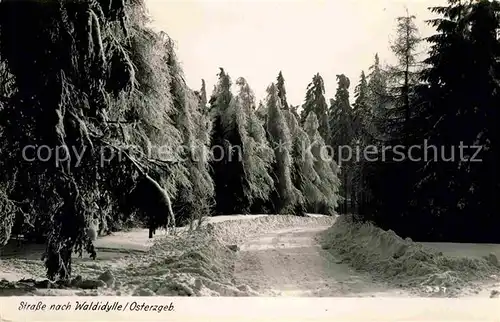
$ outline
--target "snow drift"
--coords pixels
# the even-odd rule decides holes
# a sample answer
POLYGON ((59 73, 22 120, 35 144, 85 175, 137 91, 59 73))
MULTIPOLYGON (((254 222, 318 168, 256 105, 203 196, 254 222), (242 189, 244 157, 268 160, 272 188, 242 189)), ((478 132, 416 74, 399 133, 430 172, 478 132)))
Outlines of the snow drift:
POLYGON ((241 243, 246 239, 252 236, 286 228, 297 227, 305 228, 310 227, 316 227, 320 225, 329 226, 333 224, 336 217, 317 215, 309 215, 304 217, 289 215, 250 215, 251 220, 226 220, 222 222, 214 223, 215 224, 209 223, 205 227, 209 230, 224 243, 236 244, 241 243))
POLYGON ((343 216, 336 220, 338 221, 320 237, 323 248, 328 249, 355 269, 369 273, 375 277, 400 287, 407 288, 426 293, 433 290, 439 290, 440 295, 455 296, 464 287, 473 286, 475 282, 483 281, 500 272, 497 259, 493 254, 483 258, 454 257, 446 256, 443 253, 415 242, 410 239, 403 239, 390 230, 385 231, 368 223, 355 223, 349 216, 343 216))

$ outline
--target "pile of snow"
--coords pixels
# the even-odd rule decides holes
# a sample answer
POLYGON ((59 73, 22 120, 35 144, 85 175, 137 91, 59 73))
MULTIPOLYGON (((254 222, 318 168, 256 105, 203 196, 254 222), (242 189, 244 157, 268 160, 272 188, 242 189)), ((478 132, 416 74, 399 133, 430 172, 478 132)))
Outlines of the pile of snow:
POLYGON ((246 285, 236 286, 232 284, 232 275, 235 253, 219 241, 214 235, 202 230, 186 236, 173 236, 167 239, 159 240, 151 249, 146 259, 141 257, 142 263, 131 263, 122 273, 127 275, 128 289, 132 290, 132 295, 189 296, 248 296, 254 294, 246 285))
POLYGON ((247 296, 255 294, 247 285, 235 285, 231 283, 234 259, 235 253, 208 233, 203 231, 198 231, 188 235, 178 236, 166 236, 157 239, 149 251, 125 254, 120 258, 100 259, 99 254, 96 261, 85 259, 75 259, 73 266, 73 278, 70 283, 62 284, 52 282, 45 279, 45 269, 42 260, 29 260, 13 258, 5 259, 0 261, 1 271, 12 272, 9 276, 0 273, 0 295, 89 295, 93 296, 98 295, 175 296, 247 296))
POLYGON ((392 284, 426 293, 438 291, 447 293, 438 295, 455 296, 461 288, 486 279, 500 272, 497 259, 494 255, 483 258, 475 258, 447 256, 438 251, 407 239, 403 239, 390 230, 386 231, 367 223, 355 223, 348 216, 337 219, 335 224, 322 235, 321 241, 323 248, 331 250, 338 257, 358 270, 367 272, 374 276, 392 284))
POLYGON ((334 222, 336 217, 316 215, 309 215, 305 217, 286 215, 271 215, 263 216, 257 215, 255 216, 244 216, 252 220, 227 220, 214 223, 208 222, 205 229, 217 237, 222 242, 226 244, 239 244, 249 237, 281 229, 296 227, 304 228, 305 227, 317 227, 318 225, 331 226, 334 222))

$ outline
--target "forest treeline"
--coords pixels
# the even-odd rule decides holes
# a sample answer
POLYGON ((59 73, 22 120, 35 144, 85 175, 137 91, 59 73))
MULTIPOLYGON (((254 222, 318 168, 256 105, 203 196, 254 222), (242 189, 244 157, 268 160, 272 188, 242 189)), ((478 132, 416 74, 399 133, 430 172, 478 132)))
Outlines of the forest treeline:
POLYGON ((101 233, 117 230, 132 222, 142 222, 150 228, 150 235, 159 227, 190 224, 206 216, 242 213, 301 214, 308 212, 327 214, 354 213, 357 219, 371 222, 416 240, 499 241, 498 186, 498 142, 496 130, 498 90, 498 1, 449 1, 448 6, 430 9, 441 17, 430 22, 438 32, 427 39, 420 39, 413 15, 397 18, 397 33, 391 47, 398 63, 383 67, 377 54, 367 72, 360 70, 352 101, 349 96, 351 81, 343 74, 337 75, 337 94, 331 99, 325 98, 325 85, 320 74, 313 75, 301 107, 287 103, 285 79, 281 71, 267 89, 266 99, 258 102, 249 84, 241 77, 233 81, 222 67, 212 93, 208 94, 204 80, 199 90, 188 88, 171 40, 166 33, 151 31, 143 0, 20 1, 4 0, 0 2, 0 215, 0 242, 5 245, 13 234, 33 234, 44 237, 47 247, 45 261, 49 278, 69 278, 72 252, 96 254, 86 230, 97 222, 101 233), (425 141, 437 146, 480 145, 482 162, 461 161, 441 162, 350 159, 335 153, 324 157, 324 148, 403 146, 406 150, 425 141), (25 146, 48 146, 43 157, 26 153, 25 146), (431 47, 425 60, 418 59, 419 45, 426 41, 431 47), (102 151, 112 155, 103 163, 102 151))

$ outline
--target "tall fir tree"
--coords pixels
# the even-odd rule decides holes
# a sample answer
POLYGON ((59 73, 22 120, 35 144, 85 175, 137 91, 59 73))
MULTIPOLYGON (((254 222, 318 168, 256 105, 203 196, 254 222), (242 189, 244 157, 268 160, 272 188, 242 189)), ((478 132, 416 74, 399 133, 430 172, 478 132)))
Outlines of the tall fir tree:
POLYGON ((308 85, 306 94, 305 101, 302 106, 301 119, 301 123, 304 124, 306 119, 311 112, 315 114, 318 119, 319 123, 319 127, 318 129, 321 136, 325 139, 327 139, 329 135, 328 124, 328 106, 324 94, 325 94, 325 90, 323 78, 318 74, 314 75, 312 82, 308 85))
POLYGON ((314 112, 311 112, 307 117, 304 124, 304 131, 308 134, 310 145, 305 147, 309 153, 311 153, 314 164, 314 168, 320 181, 316 185, 322 194, 322 201, 315 206, 314 210, 317 212, 327 214, 333 214, 335 209, 338 205, 340 200, 342 199, 339 194, 341 183, 338 177, 338 168, 333 156, 329 153, 324 140, 319 131, 320 126, 317 118, 314 112))
POLYGON ((406 15, 397 18, 396 36, 391 45, 391 49, 397 61, 397 63, 389 67, 386 73, 387 77, 389 95, 393 106, 387 113, 386 126, 389 126, 393 136, 398 133, 401 133, 400 137, 408 135, 410 131, 409 126, 416 93, 416 88, 420 81, 421 65, 417 58, 419 47, 421 40, 418 29, 415 22, 416 16, 410 15, 407 10, 406 15))
POLYGON ((286 96, 285 81, 281 71, 280 71, 278 76, 277 78, 277 82, 276 87, 277 85, 278 96, 280 99, 282 108, 287 110, 290 108, 289 107, 286 96))
POLYGON ((273 209, 275 213, 281 213, 290 214, 294 212, 301 192, 293 185, 292 180, 293 163, 292 158, 292 139, 287 121, 284 115, 285 111, 282 110, 281 101, 279 95, 279 91, 276 85, 272 84, 268 87, 266 101, 268 118, 266 126, 270 144, 274 151, 275 157, 275 161, 273 164, 273 176, 275 183, 275 189, 271 198, 273 205, 273 209))
POLYGON ((201 87, 199 91, 194 91, 195 96, 198 98, 199 104, 199 111, 204 114, 207 114, 208 111, 207 106, 208 102, 206 88, 205 80, 203 78, 201 87))
POLYGON ((202 80, 202 88, 199 94, 188 88, 177 58, 171 47, 168 63, 171 80, 170 91, 172 95, 175 109, 175 125, 182 135, 183 142, 181 154, 186 169, 185 174, 185 180, 178 182, 178 192, 173 203, 173 208, 176 214, 177 225, 184 226, 188 224, 192 226, 196 221, 201 222, 203 217, 210 215, 214 192, 213 180, 210 174, 208 165, 209 157, 207 152, 210 147, 210 141, 211 121, 203 108, 206 104, 205 84, 202 80))
POLYGON ((330 144, 337 146, 350 144, 354 135, 353 110, 350 103, 349 93, 350 81, 345 75, 341 74, 337 76, 337 82, 338 86, 336 92, 335 98, 332 102, 332 105, 329 110, 330 135, 327 137, 330 144))
MULTIPOLYGON (((168 63, 172 48, 168 38, 147 28, 143 1, 117 2, 111 8, 102 1, 75 2, 71 1, 1 1, 0 6, 0 57, 15 78, 15 91, 8 102, 3 102, 1 111, 2 143, 1 160, 3 169, 11 170, 2 174, 1 181, 14 184, 7 199, 17 201, 18 209, 10 211, 11 215, 19 212, 23 220, 31 224, 46 241, 45 262, 48 278, 68 280, 72 272, 71 265, 73 255, 85 250, 95 257, 95 248, 86 231, 93 222, 98 222, 105 232, 131 218, 133 212, 128 201, 131 191, 141 186, 148 191, 147 197, 156 196, 158 200, 148 200, 160 207, 146 207, 139 212, 149 218, 150 231, 166 224, 170 196, 175 196, 176 175, 186 171, 184 164, 172 166, 171 162, 154 151, 147 151, 151 145, 174 147, 182 145, 182 135, 172 126, 173 98, 169 89, 173 83, 168 70, 173 66, 168 63), (53 149, 64 148, 67 158, 52 158, 50 162, 20 162, 21 148, 29 144, 42 144, 53 149), (117 152, 127 157, 119 161, 115 157, 103 166, 96 151, 117 152), (86 152, 78 162, 72 150, 65 149, 70 146, 86 152)), ((178 159, 178 153, 169 156, 178 159)))
POLYGON ((371 118, 377 133, 373 133, 380 139, 383 139, 385 134, 384 125, 384 121, 387 115, 387 110, 389 103, 389 96, 387 92, 387 79, 385 71, 381 68, 380 61, 378 54, 375 55, 375 56, 373 65, 369 67, 370 72, 368 76, 368 98, 371 108, 371 118))
POLYGON ((239 201, 232 213, 244 213, 249 211, 254 202, 258 202, 267 201, 274 188, 274 182, 272 178, 269 174, 274 160, 274 153, 267 140, 264 126, 255 113, 256 107, 254 94, 246 80, 240 77, 235 81, 238 88, 238 92, 232 99, 227 109, 222 116, 222 125, 230 153, 228 156, 230 163, 239 163, 238 168, 241 172, 239 174, 235 174, 241 182, 243 195, 238 198, 239 201), (232 143, 231 138, 237 137, 237 144, 232 143))
POLYGON ((211 136, 211 150, 213 155, 211 160, 212 176, 215 186, 215 206, 214 213, 220 215, 225 215, 237 213, 239 209, 245 209, 250 206, 244 197, 245 183, 242 176, 244 170, 242 162, 239 161, 241 157, 240 150, 242 144, 242 140, 239 133, 236 128, 228 129, 224 124, 224 119, 228 111, 230 104, 233 99, 233 95, 231 91, 232 82, 228 74, 221 68, 218 77, 218 81, 215 87, 210 100, 210 110, 213 123, 213 128, 211 136))
POLYGON ((337 76, 338 85, 335 97, 329 111, 329 122, 330 134, 328 138, 328 142, 334 149, 336 159, 341 168, 342 188, 342 193, 344 200, 341 208, 341 212, 345 213, 349 211, 349 207, 353 205, 347 202, 354 203, 354 196, 351 184, 352 182, 352 159, 347 155, 338 155, 347 150, 340 147, 350 147, 354 139, 354 130, 353 113, 349 98, 349 93, 350 81, 345 75, 341 74, 337 76))
POLYGON ((358 84, 354 90, 354 96, 355 100, 353 106, 353 123, 354 131, 353 129, 354 136, 356 141, 363 142, 367 142, 369 139, 369 135, 370 131, 368 129, 371 124, 370 116, 371 116, 370 110, 369 93, 367 78, 363 70, 358 84))
POLYGON ((306 212, 314 212, 321 208, 321 205, 324 199, 323 193, 319 189, 321 181, 314 167, 314 160, 313 156, 307 148, 312 146, 308 135, 300 125, 297 117, 290 111, 284 111, 285 115, 292 139, 292 149, 291 154, 293 162, 292 174, 292 183, 300 192, 297 204, 295 210, 295 214, 302 214, 306 212))
MULTIPOLYGON (((352 145, 362 151, 372 142, 374 130, 371 115, 369 96, 369 92, 367 78, 363 70, 358 84, 355 88, 354 93, 355 101, 353 105, 353 138, 352 145)), ((364 172, 366 165, 364 158, 353 160, 352 169, 352 180, 351 178, 353 204, 354 204, 353 210, 354 214, 358 215, 362 213, 365 206, 369 201, 371 196, 364 172)))
POLYGON ((207 96, 205 80, 203 78, 202 80, 202 85, 200 93, 200 99, 201 105, 205 107, 206 106, 208 102, 207 100, 207 96))

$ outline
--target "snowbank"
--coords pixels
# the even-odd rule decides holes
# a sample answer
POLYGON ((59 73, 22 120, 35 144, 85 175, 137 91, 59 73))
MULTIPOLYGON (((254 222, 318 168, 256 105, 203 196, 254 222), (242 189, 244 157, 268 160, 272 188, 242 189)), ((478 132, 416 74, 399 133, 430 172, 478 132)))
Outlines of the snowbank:
POLYGON ((335 221, 336 217, 313 215, 309 215, 305 217, 282 215, 271 215, 265 216, 258 215, 246 217, 254 217, 250 220, 227 220, 215 223, 208 222, 206 229, 216 236, 217 236, 220 241, 227 244, 237 244, 241 243, 246 239, 252 236, 286 228, 297 227, 303 228, 308 227, 317 227, 318 225, 331 226, 335 221))
POLYGON ((131 264, 124 272, 129 278, 128 284, 137 284, 133 294, 138 295, 147 294, 165 296, 248 296, 254 293, 245 285, 236 286, 232 282, 232 276, 235 254, 213 234, 204 229, 185 236, 180 236, 158 241, 152 248, 149 254, 149 263, 131 264))
POLYGON ((500 272, 500 268, 494 255, 484 258, 476 258, 447 256, 437 250, 398 236, 391 230, 385 231, 370 224, 361 224, 352 222, 350 218, 344 216, 337 219, 336 223, 321 236, 321 244, 355 269, 367 272, 378 278, 401 287, 408 288, 424 293, 435 292, 439 295, 455 296, 460 289, 486 279, 500 272))

